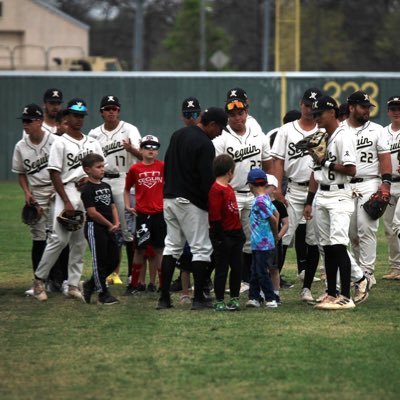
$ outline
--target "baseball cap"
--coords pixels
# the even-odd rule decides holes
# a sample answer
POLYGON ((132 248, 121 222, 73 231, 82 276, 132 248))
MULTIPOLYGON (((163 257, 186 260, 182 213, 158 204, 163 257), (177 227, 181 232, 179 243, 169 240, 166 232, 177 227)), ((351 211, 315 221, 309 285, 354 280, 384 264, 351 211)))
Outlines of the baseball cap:
POLYGON ((51 88, 46 90, 43 97, 43 101, 45 102, 62 103, 63 101, 63 96, 62 92, 58 89, 54 88, 51 88))
POLYGON ((202 123, 206 123, 213 122, 217 123, 222 129, 228 131, 226 127, 226 126, 228 122, 228 117, 224 110, 222 108, 214 107, 210 107, 206 109, 202 115, 202 123))
POLYGON ((87 109, 86 104, 83 99, 77 98, 73 98, 68 102, 67 107, 65 111, 66 114, 78 114, 87 115, 87 109))
POLYGON ((41 107, 35 104, 29 104, 24 107, 21 116, 16 119, 25 119, 32 120, 39 119, 43 119, 43 111, 41 107))
POLYGON ((120 104, 119 100, 116 96, 112 95, 105 95, 101 100, 100 106, 100 110, 107 106, 112 106, 121 107, 120 104))
POLYGON ((268 183, 268 179, 266 174, 263 170, 258 168, 255 168, 249 171, 247 178, 247 182, 246 183, 256 184, 259 183, 268 183))
POLYGON ((311 113, 314 114, 333 109, 338 109, 337 103, 332 97, 328 96, 324 96, 319 98, 315 101, 312 104, 312 109, 311 113))
POLYGON ((144 147, 146 145, 151 145, 160 147, 159 139, 156 137, 152 135, 147 135, 142 138, 140 143, 140 147, 144 147))
POLYGON ((287 112, 283 118, 283 123, 285 124, 291 122, 292 122, 301 118, 301 112, 297 110, 291 110, 287 112))
POLYGON ((319 98, 323 96, 323 93, 317 88, 308 88, 304 93, 302 98, 302 102, 306 105, 312 105, 312 103, 316 101, 319 98))
POLYGON ((351 94, 347 99, 347 103, 350 104, 355 104, 367 106, 371 106, 375 107, 370 101, 370 99, 367 93, 363 91, 359 90, 351 94))
POLYGON ((391 96, 387 101, 387 105, 389 106, 394 105, 399 105, 400 103, 400 96, 391 96))
POLYGON ((200 113, 201 111, 201 107, 197 98, 193 97, 187 97, 182 103, 182 111, 183 113, 190 112, 196 112, 200 113))
POLYGON ((278 187, 278 181, 276 177, 275 176, 270 174, 266 174, 267 178, 268 185, 272 185, 276 187, 277 189, 278 187))
POLYGON ((342 103, 339 107, 339 116, 347 115, 348 113, 348 105, 345 101, 345 103, 342 103))
POLYGON ((227 93, 227 101, 231 100, 240 99, 246 102, 247 102, 248 98, 247 94, 244 89, 238 87, 230 89, 227 93))

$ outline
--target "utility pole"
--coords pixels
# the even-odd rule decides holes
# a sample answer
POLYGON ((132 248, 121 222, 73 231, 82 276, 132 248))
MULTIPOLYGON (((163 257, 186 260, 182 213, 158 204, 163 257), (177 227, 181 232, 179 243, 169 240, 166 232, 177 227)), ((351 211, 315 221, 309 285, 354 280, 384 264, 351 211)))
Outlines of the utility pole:
POLYGON ((134 42, 133 61, 132 63, 134 71, 139 71, 143 70, 143 11, 143 0, 136 0, 135 26, 134 33, 134 42))
POLYGON ((264 0, 264 12, 263 35, 263 41, 262 64, 262 71, 268 71, 269 65, 269 46, 270 16, 270 0, 264 0))
POLYGON ((199 17, 200 25, 200 48, 199 63, 199 67, 200 71, 205 71, 206 69, 206 28, 205 23, 206 25, 205 12, 205 0, 200 0, 200 19, 199 17))

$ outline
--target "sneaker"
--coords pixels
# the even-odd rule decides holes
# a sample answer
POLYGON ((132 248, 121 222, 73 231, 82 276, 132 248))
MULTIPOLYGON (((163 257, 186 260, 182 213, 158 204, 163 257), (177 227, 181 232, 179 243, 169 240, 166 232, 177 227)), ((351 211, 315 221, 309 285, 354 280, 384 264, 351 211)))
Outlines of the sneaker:
POLYGON ((253 308, 259 308, 260 306, 260 302, 254 299, 249 299, 246 304, 246 307, 253 308))
POLYGON ((139 283, 137 287, 136 286, 136 291, 139 292, 145 292, 146 290, 146 285, 144 284, 139 283))
POLYGON ((306 302, 313 302, 316 300, 313 297, 311 292, 310 289, 306 288, 303 288, 301 291, 300 295, 301 301, 306 302))
POLYGON ((277 303, 278 306, 282 305, 282 303, 281 299, 279 295, 275 295, 275 299, 277 303))
POLYGON ((147 286, 147 290, 148 292, 152 292, 153 293, 157 291, 157 290, 156 286, 152 283, 149 283, 147 286))
POLYGON ((81 286, 81 291, 83 294, 83 296, 85 303, 90 304, 91 300, 91 297, 93 293, 93 291, 92 289, 88 287, 88 283, 87 282, 83 282, 81 286))
POLYGON ((240 305, 239 298, 235 297, 233 298, 231 298, 226 305, 226 309, 230 311, 239 311, 240 309, 240 305))
POLYGON ((39 279, 34 279, 33 294, 36 299, 40 301, 46 301, 48 297, 47 296, 45 289, 45 285, 43 281, 39 279))
POLYGON ((295 286, 284 279, 281 278, 280 281, 280 288, 283 289, 290 289, 294 287, 295 286))
POLYGON ((119 303, 119 300, 107 292, 108 293, 101 293, 98 298, 98 304, 107 305, 111 305, 119 303))
POLYGON ((135 289, 130 286, 127 286, 125 292, 124 291, 123 296, 130 296, 134 294, 137 292, 134 293, 134 291, 135 289))
POLYGON ((213 306, 212 302, 207 299, 199 300, 197 300, 193 299, 191 310, 201 310, 213 308, 213 306))
POLYGON ((227 307, 224 301, 217 301, 214 305, 214 310, 217 311, 226 311, 227 309, 227 307))
POLYGON ((358 304, 364 302, 368 297, 369 296, 370 282, 369 276, 364 276, 364 278, 361 282, 355 283, 354 300, 355 303, 358 304))
POLYGON ((183 305, 187 304, 191 304, 192 302, 192 301, 189 295, 181 295, 179 300, 179 304, 183 305))
POLYGON ((26 296, 34 296, 34 289, 33 287, 29 289, 24 292, 26 296))
POLYGON ((80 301, 86 302, 81 292, 78 287, 70 285, 69 284, 68 294, 68 298, 72 298, 78 300, 82 300, 80 301))
POLYGON ((387 274, 383 275, 383 277, 382 278, 386 280, 399 280, 400 278, 400 270, 396 269, 391 269, 387 274))
POLYGON ((68 292, 69 288, 68 281, 66 280, 64 280, 61 287, 61 292, 62 292, 64 296, 68 297, 68 292))
POLYGON ((249 283, 245 282, 241 282, 240 291, 240 293, 243 293, 249 290, 249 283))
POLYGON ((277 302, 274 298, 274 300, 266 301, 265 306, 267 308, 277 308, 278 306, 277 302))
POLYGON ((160 298, 156 307, 157 310, 173 308, 173 304, 172 306, 170 298, 166 299, 165 299, 161 297, 160 298))
POLYGON ((351 298, 348 298, 342 295, 336 299, 336 304, 339 305, 339 309, 351 309, 356 307, 355 304, 351 298))
POLYGON ((315 305, 314 308, 318 309, 329 310, 338 310, 340 307, 341 306, 337 304, 337 297, 329 296, 331 295, 326 295, 323 301, 315 305))
POLYGON ((119 276, 115 271, 106 278, 106 281, 108 285, 117 284, 123 284, 123 283, 119 276))

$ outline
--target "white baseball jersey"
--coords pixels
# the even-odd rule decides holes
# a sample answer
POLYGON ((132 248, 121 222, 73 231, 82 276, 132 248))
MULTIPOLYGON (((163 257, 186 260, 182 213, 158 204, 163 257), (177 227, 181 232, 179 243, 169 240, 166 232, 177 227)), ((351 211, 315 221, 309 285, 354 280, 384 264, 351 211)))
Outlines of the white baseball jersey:
POLYGON ((234 190, 245 191, 249 191, 248 185, 246 184, 248 172, 253 168, 262 168, 262 162, 271 159, 269 151, 269 146, 264 133, 258 123, 254 118, 248 118, 246 124, 246 131, 244 135, 238 135, 228 126, 229 133, 224 130, 221 135, 212 140, 216 151, 216 156, 222 154, 229 154, 235 162, 235 171, 234 176, 230 184, 234 190))
POLYGON ((54 142, 51 148, 48 164, 48 169, 59 171, 61 175, 62 182, 65 184, 71 182, 77 182, 86 175, 81 165, 81 161, 87 154, 94 153, 103 154, 100 143, 96 140, 85 135, 82 135, 82 139, 78 140, 73 138, 66 133, 65 133, 54 142))
POLYGON ((317 125, 311 131, 306 131, 301 128, 297 119, 296 121, 290 122, 282 126, 277 133, 274 144, 271 150, 271 155, 279 159, 284 160, 284 174, 295 182, 302 182, 309 181, 312 170, 310 168, 311 156, 304 154, 304 151, 296 149, 295 144, 306 137, 315 133, 318 129, 317 125))
POLYGON ((104 124, 98 127, 93 129, 89 132, 88 136, 94 138, 99 141, 102 147, 104 155, 107 160, 107 173, 126 173, 132 164, 138 161, 136 157, 135 157, 124 148, 122 144, 123 140, 128 141, 130 140, 131 144, 136 148, 140 147, 141 136, 138 129, 134 126, 121 120, 117 127, 111 131, 107 131, 104 126, 104 124))
POLYGON ((390 143, 391 143, 390 148, 392 167, 392 175, 398 177, 400 176, 397 170, 399 166, 399 158, 398 160, 400 149, 400 130, 396 131, 393 130, 391 124, 390 124, 384 128, 384 132, 385 131, 382 135, 387 135, 391 138, 390 143))
POLYGON ((351 127, 348 123, 347 119, 340 124, 348 129, 356 143, 357 157, 357 168, 356 177, 363 178, 371 178, 381 176, 380 172, 378 154, 390 153, 390 147, 391 139, 387 131, 383 130, 382 126, 368 120, 363 126, 355 128, 351 127))
MULTIPOLYGON (((356 165, 356 160, 357 160, 355 143, 348 131, 344 126, 339 126, 332 135, 328 138, 327 147, 328 161, 345 165, 356 165)), ((314 177, 317 182, 324 185, 332 185, 348 183, 350 181, 351 177, 335 171, 329 171, 327 167, 314 166, 314 177)))
POLYGON ((52 185, 49 173, 47 169, 48 165, 50 150, 54 142, 58 140, 58 137, 45 131, 41 144, 33 144, 27 134, 26 134, 24 139, 20 140, 15 146, 13 155, 12 166, 12 172, 19 174, 26 174, 28 181, 31 186, 35 186, 52 185))

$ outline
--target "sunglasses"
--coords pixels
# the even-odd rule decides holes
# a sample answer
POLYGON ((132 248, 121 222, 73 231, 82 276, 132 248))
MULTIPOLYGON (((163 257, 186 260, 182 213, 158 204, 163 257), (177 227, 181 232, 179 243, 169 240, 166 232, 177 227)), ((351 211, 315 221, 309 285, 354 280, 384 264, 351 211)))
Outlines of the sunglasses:
POLYGON ((246 108, 246 104, 244 102, 237 100, 235 100, 227 104, 226 107, 229 112, 235 108, 241 109, 245 109, 246 108))
POLYGON ((198 112, 194 112, 188 111, 190 112, 183 112, 183 115, 185 119, 197 119, 199 117, 200 113, 198 112))
POLYGON ((29 124, 34 123, 32 122, 39 120, 37 119, 22 119, 22 123, 25 124, 29 124))
POLYGON ((105 106, 107 107, 103 107, 102 110, 105 111, 112 111, 116 112, 120 110, 119 107, 113 106, 105 106))
POLYGON ((159 146, 157 145, 145 145, 141 147, 147 150, 158 150, 159 148, 159 146))

